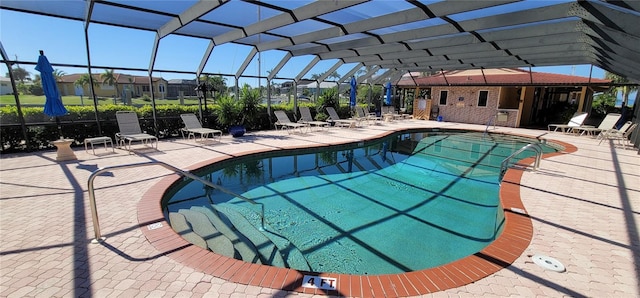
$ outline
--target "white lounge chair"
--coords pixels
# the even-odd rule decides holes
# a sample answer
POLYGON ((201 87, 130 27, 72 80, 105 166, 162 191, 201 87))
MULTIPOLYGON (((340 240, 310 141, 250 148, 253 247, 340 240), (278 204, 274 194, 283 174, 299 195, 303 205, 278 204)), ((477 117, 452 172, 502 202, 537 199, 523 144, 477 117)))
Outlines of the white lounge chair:
POLYGON ((300 123, 292 122, 283 110, 277 110, 273 112, 277 118, 277 120, 275 123, 276 130, 279 126, 281 130, 286 129, 288 133, 291 133, 292 129, 299 129, 302 134, 304 132, 304 128, 308 127, 308 125, 303 123, 300 123))
POLYGON ((326 127, 330 124, 329 123, 324 121, 317 121, 313 120, 309 107, 304 107, 300 106, 299 109, 301 117, 301 119, 297 122, 299 123, 306 124, 310 126, 310 128, 314 126, 317 127, 322 127, 322 128, 326 127))
POLYGON ((214 129, 207 128, 203 128, 200 122, 195 114, 189 113, 187 114, 181 114, 180 116, 185 126, 181 131, 184 137, 186 132, 187 138, 188 140, 192 137, 197 140, 196 134, 201 136, 199 137, 203 140, 209 136, 214 140, 217 134, 219 141, 222 135, 222 131, 214 129))
POLYGON ((158 139, 154 136, 146 133, 141 130, 138 117, 135 111, 116 111, 116 118, 119 128, 119 132, 114 135, 119 146, 124 146, 126 150, 131 150, 131 143, 137 141, 153 148, 153 143, 155 140, 155 148, 157 151, 158 145, 158 139))
POLYGON ((573 117, 565 124, 548 124, 548 130, 551 131, 551 128, 554 127, 554 132, 558 131, 559 128, 563 133, 573 132, 571 131, 575 128, 581 127, 588 115, 587 113, 583 112, 578 112, 573 115, 573 117))
POLYGON ((613 113, 608 113, 602 121, 597 127, 589 126, 581 126, 572 129, 580 133, 580 135, 586 134, 589 135, 594 135, 604 131, 606 131, 614 128, 615 124, 620 120, 621 114, 613 113))
POLYGON ((629 141, 629 136, 631 135, 638 125, 637 123, 632 123, 631 121, 627 121, 620 129, 612 129, 607 131, 601 132, 599 145, 605 140, 617 140, 619 144, 623 145, 623 149, 626 149, 626 146, 629 141))
POLYGON ((338 126, 345 126, 350 128, 354 128, 358 125, 360 121, 353 119, 341 119, 333 107, 326 107, 327 113, 328 111, 330 121, 332 121, 338 126))

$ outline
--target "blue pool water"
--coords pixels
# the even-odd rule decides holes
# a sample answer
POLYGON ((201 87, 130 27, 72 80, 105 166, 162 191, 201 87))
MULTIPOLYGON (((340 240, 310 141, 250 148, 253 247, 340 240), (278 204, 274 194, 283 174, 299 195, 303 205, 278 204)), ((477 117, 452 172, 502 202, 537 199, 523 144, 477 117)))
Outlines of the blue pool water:
MULTIPOLYGON (((257 232, 260 225, 260 208, 218 190, 208 189, 198 182, 181 182, 170 193, 167 203, 167 212, 176 212, 196 206, 206 206, 232 217, 240 216, 254 227, 253 233, 260 233, 272 240, 285 256, 284 266, 302 270, 354 274, 384 274, 406 272, 439 266, 478 252, 491 243, 500 232, 505 217, 498 198, 499 184, 498 180, 500 164, 507 156, 535 140, 509 136, 466 132, 439 131, 427 132, 399 133, 377 141, 341 146, 331 149, 306 150, 279 155, 245 158, 234 163, 226 162, 214 165, 198 174, 210 181, 263 205, 266 231, 257 232), (287 261, 287 255, 297 260, 287 261)), ((525 151, 520 157, 532 156, 533 152, 525 151)), ((553 148, 544 148, 549 153, 553 148)))

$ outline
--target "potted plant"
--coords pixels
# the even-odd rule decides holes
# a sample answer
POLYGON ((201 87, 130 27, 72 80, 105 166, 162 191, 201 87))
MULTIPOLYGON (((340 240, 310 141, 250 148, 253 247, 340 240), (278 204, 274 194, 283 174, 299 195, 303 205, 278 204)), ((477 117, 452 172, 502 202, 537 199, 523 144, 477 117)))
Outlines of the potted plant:
POLYGON ((218 108, 214 112, 219 122, 222 126, 227 128, 230 134, 235 137, 243 136, 248 126, 250 129, 255 122, 258 114, 260 101, 259 90, 254 90, 246 83, 242 88, 240 94, 240 100, 236 100, 232 97, 222 97, 218 103, 218 108))

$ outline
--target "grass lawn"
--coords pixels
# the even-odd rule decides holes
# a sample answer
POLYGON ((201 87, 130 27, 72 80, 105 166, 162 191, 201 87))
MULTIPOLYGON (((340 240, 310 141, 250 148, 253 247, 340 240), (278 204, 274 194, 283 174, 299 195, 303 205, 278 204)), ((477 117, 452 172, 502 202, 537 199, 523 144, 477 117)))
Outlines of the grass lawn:
MULTIPOLYGON (((19 95, 20 105, 31 106, 44 106, 45 100, 46 100, 44 95, 40 96, 28 95, 19 95)), ((64 105, 93 105, 93 101, 91 97, 83 96, 85 97, 75 96, 63 96, 62 99, 64 105)), ((13 95, 0 95, 0 105, 15 105, 15 99, 13 95)), ((160 105, 163 104, 180 104, 179 100, 156 99, 156 104, 160 105)), ((139 105, 151 104, 151 102, 143 100, 140 98, 132 98, 132 104, 139 105)), ((114 104, 113 98, 98 98, 98 104, 114 104)), ((184 102, 187 105, 198 104, 198 98, 194 98, 192 99, 185 99, 184 102)), ((117 104, 123 104, 118 99, 117 104)))

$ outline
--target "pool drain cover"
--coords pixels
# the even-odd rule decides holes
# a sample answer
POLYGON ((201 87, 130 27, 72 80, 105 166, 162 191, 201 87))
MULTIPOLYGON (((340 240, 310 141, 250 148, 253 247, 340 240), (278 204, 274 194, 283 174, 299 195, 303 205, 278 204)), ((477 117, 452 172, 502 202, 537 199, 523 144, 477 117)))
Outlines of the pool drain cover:
POLYGON ((565 271, 565 267, 557 260, 553 258, 547 256, 541 255, 534 255, 532 258, 534 262, 535 263, 545 269, 550 270, 557 272, 563 272, 565 271))

